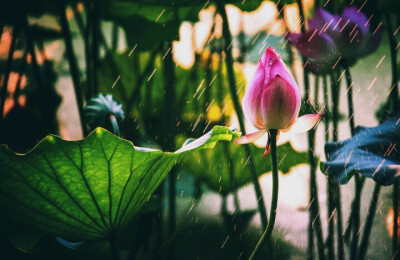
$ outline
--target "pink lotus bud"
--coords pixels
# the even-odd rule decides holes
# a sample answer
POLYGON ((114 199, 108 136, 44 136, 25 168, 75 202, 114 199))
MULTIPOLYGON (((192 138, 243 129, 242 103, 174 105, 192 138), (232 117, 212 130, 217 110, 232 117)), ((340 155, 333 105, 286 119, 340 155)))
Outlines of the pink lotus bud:
POLYGON ((273 47, 269 47, 259 61, 257 70, 249 86, 247 87, 245 95, 242 101, 242 105, 245 116, 251 121, 256 128, 261 129, 285 129, 291 126, 297 118, 300 108, 301 102, 301 98, 299 89, 293 77, 273 47))
MULTIPOLYGON (((301 102, 301 98, 299 89, 293 77, 273 47, 269 47, 260 60, 256 71, 251 82, 247 88, 242 101, 243 110, 245 115, 259 131, 243 136, 235 141, 239 144, 251 143, 255 141, 272 129, 284 132, 290 131, 296 133, 305 132, 313 128, 320 118, 321 114, 308 114, 298 118, 301 102)), ((269 144, 270 140, 268 140, 264 157, 269 151, 269 144)))

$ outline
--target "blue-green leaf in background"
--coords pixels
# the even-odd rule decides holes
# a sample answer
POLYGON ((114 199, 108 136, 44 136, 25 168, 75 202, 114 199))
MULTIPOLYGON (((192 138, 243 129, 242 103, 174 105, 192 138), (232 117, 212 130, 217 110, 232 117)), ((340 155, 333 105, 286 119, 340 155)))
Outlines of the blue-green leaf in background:
POLYGON ((346 184, 351 177, 356 172, 372 179, 379 184, 384 185, 392 185, 398 176, 400 171, 400 125, 399 116, 387 121, 376 127, 371 128, 357 127, 355 135, 351 138, 346 140, 333 143, 326 143, 325 148, 327 162, 321 164, 322 171, 331 176, 334 183, 346 184))

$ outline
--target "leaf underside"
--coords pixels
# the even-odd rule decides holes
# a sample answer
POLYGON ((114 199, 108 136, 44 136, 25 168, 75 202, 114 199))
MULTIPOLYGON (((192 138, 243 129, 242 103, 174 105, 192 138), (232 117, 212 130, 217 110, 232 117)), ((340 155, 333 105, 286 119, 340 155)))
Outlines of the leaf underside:
MULTIPOLYGON (((31 151, 25 155, 18 155, 9 150, 6 146, 0 146, 0 179, 0 206, 5 217, 12 218, 58 236, 68 239, 88 240, 105 239, 111 234, 121 229, 132 219, 184 153, 190 151, 185 149, 175 153, 165 153, 161 151, 141 149, 136 147, 130 142, 115 136, 104 129, 98 128, 85 139, 77 141, 66 141, 56 136, 49 136, 44 139, 31 151)), ((218 140, 231 140, 234 133, 227 128, 218 126, 213 128, 199 144, 190 148, 195 149, 212 148, 218 140)))

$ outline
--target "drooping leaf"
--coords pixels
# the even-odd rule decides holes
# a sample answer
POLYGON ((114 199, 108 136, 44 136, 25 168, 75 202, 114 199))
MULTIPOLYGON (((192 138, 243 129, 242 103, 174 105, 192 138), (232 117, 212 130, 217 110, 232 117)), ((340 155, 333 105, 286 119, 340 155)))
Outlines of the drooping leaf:
MULTIPOLYGON (((225 143, 214 148, 212 152, 202 151, 195 152, 195 155, 187 159, 185 165, 191 173, 202 180, 212 189, 223 194, 227 194, 234 191, 235 186, 239 188, 247 184, 251 181, 251 174, 249 162, 243 146, 231 143, 225 143)), ((299 152, 294 149, 288 141, 287 143, 277 147, 277 153, 279 165, 279 170, 284 173, 289 173, 292 167, 301 164, 308 162, 307 152, 299 152)), ((270 158, 261 158, 265 150, 252 145, 251 148, 253 158, 257 170, 257 174, 260 175, 272 171, 272 167, 270 158)))
POLYGON ((261 0, 244 0, 246 1, 240 0, 231 0, 226 2, 234 5, 239 8, 243 11, 247 11, 248 12, 253 11, 258 8, 263 1, 261 0))
POLYGON ((78 141, 66 141, 56 136, 49 136, 42 140, 35 148, 25 155, 19 155, 12 152, 5 146, 0 146, 0 179, 0 205, 2 209, 1 214, 8 219, 12 219, 35 227, 56 236, 75 241, 86 240, 105 239, 111 234, 118 231, 123 227, 134 217, 168 173, 171 168, 186 154, 192 150, 210 148, 214 147, 218 141, 229 141, 238 134, 225 127, 216 126, 210 132, 173 153, 145 148, 136 147, 130 142, 115 136, 103 129, 98 128, 85 139, 78 141))
POLYGON ((321 164, 322 171, 332 177, 333 182, 342 184, 346 184, 353 175, 356 172, 372 179, 379 184, 384 185, 392 185, 400 173, 400 151, 398 147, 400 146, 400 126, 399 117, 386 121, 382 124, 376 127, 371 128, 357 127, 355 135, 351 138, 346 140, 333 143, 326 143, 325 148, 327 162, 321 164))
POLYGON ((165 41, 179 40, 178 32, 180 25, 183 21, 189 21, 193 22, 198 20, 198 14, 202 8, 206 7, 209 2, 203 0, 189 1, 134 1, 119 0, 117 1, 108 1, 103 8, 105 19, 116 22, 124 28, 129 44, 133 46, 137 44, 137 50, 145 50, 154 49, 154 47, 165 41))

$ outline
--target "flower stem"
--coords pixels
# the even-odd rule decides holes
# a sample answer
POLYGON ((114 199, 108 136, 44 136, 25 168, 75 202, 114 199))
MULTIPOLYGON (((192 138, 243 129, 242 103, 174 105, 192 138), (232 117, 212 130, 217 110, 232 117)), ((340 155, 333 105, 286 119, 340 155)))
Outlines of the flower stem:
MULTIPOLYGON (((369 240, 370 235, 374 217, 376 212, 376 208, 379 197, 379 195, 381 187, 379 184, 375 183, 375 185, 367 217, 364 232, 360 243, 358 260, 364 260, 367 252, 369 240)), ((393 221, 396 222, 398 221, 393 221)))
MULTIPOLYGON (((389 38, 390 49, 391 59, 392 81, 392 89, 390 93, 390 96, 392 100, 392 108, 394 113, 398 112, 399 101, 398 96, 398 79, 397 56, 397 47, 396 40, 393 33, 393 27, 389 13, 386 13, 387 29, 388 34, 389 38)), ((398 228, 399 206, 399 185, 400 183, 397 179, 393 185, 393 207, 394 213, 392 245, 393 257, 397 252, 397 257, 399 256, 398 247, 398 228)))
MULTIPOLYGON (((310 250, 313 249, 313 234, 312 229, 315 228, 315 232, 317 239, 317 249, 320 260, 325 260, 323 234, 321 220, 319 216, 319 212, 320 210, 319 205, 318 192, 318 188, 316 180, 317 163, 316 163, 314 150, 315 144, 315 130, 311 129, 308 133, 308 156, 310 168, 309 192, 310 194, 309 221, 309 258, 313 258, 313 251, 310 250)), ((309 76, 305 70, 304 73, 305 100, 309 100, 310 96, 309 86, 309 76)), ((312 107, 310 103, 306 101, 306 109, 307 113, 312 113, 312 107)), ((315 93, 318 93, 319 86, 319 82, 317 79, 315 82, 315 93)), ((316 94, 314 102, 317 102, 318 98, 318 94, 316 94)))
POLYGON ((390 98, 392 99, 393 107, 392 105, 393 111, 398 111, 399 106, 398 87, 398 81, 397 60, 397 45, 396 40, 394 36, 393 29, 393 27, 389 13, 386 13, 387 28, 388 38, 389 36, 390 52, 391 59, 392 77, 392 85, 391 83, 392 88, 390 92, 390 98))
MULTIPOLYGON (((335 201, 336 187, 333 183, 331 176, 328 176, 327 188, 328 204, 328 234, 327 238, 328 254, 328 259, 332 260, 335 259, 334 242, 334 224, 333 217, 335 213, 335 201)), ((333 132, 332 137, 333 141, 337 141, 338 137, 338 109, 339 101, 338 96, 339 98, 340 85, 337 80, 337 76, 334 71, 330 74, 331 81, 331 85, 332 101, 333 105, 332 110, 333 132)))
MULTIPOLYGON (((276 142, 277 130, 273 129, 269 131, 269 136, 271 144, 271 151, 272 173, 272 179, 273 183, 272 190, 272 194, 270 214, 269 221, 268 225, 257 244, 250 257, 249 260, 254 259, 261 248, 262 248, 266 241, 270 241, 271 235, 274 227, 277 210, 278 195, 279 183, 278 168, 277 163, 276 146, 276 142)), ((273 256, 273 252, 270 252, 269 255, 273 256)), ((273 247, 270 248, 273 250, 273 247)))
MULTIPOLYGON (((351 226, 353 234, 351 244, 350 259, 357 259, 358 239, 358 233, 360 226, 360 203, 363 185, 364 183, 364 178, 357 173, 356 172, 354 176, 355 186, 355 196, 352 205, 352 210, 350 214, 351 220, 351 226)), ((350 68, 346 62, 344 62, 344 66, 346 78, 347 86, 348 86, 347 90, 348 106, 350 125, 351 134, 353 137, 355 133, 354 112, 352 90, 353 83, 350 71, 350 68)))
MULTIPOLYGON (((164 103, 165 113, 165 121, 166 139, 172 140, 172 143, 168 145, 168 150, 173 150, 175 145, 173 141, 176 134, 176 111, 175 102, 176 98, 174 89, 176 84, 175 66, 174 66, 172 54, 172 42, 165 45, 166 53, 164 60, 164 69, 165 91, 165 98, 164 103)), ((170 242, 169 241, 168 259, 174 259, 174 254, 175 242, 173 238, 176 230, 176 189, 177 171, 177 167, 174 167, 170 172, 168 176, 169 190, 168 196, 169 206, 169 210, 168 219, 170 242)))
POLYGON ((347 86, 347 92, 348 110, 349 124, 350 126, 351 136, 354 136, 355 132, 354 112, 353 95, 353 84, 349 65, 344 60, 343 64, 343 68, 344 66, 346 80, 347 86))
POLYGON ((119 255, 116 241, 116 237, 115 234, 112 234, 109 239, 109 243, 111 255, 111 259, 114 260, 119 260, 119 255))
MULTIPOLYGON (((227 70, 229 85, 230 95, 233 103, 234 109, 237 115, 240 129, 244 136, 246 133, 244 121, 242 109, 240 105, 239 100, 237 93, 235 76, 233 68, 233 64, 232 49, 229 47, 232 42, 232 38, 231 34, 229 30, 229 26, 224 1, 222 0, 217 0, 216 3, 218 12, 221 16, 223 21, 223 36, 228 49, 225 49, 227 70)), ((267 225, 267 217, 266 212, 265 205, 260 185, 258 181, 258 177, 253 159, 251 153, 249 145, 244 145, 245 149, 246 155, 249 159, 249 164, 252 176, 252 180, 257 198, 258 210, 260 214, 262 225, 265 228, 267 225)))
MULTIPOLYGON (((311 230, 315 221, 315 225, 318 247, 318 254, 320 259, 324 260, 325 258, 322 227, 321 222, 319 211, 318 188, 316 180, 316 162, 314 153, 315 139, 315 130, 311 129, 308 133, 308 154, 310 169, 310 182, 309 186, 310 192, 309 223, 309 250, 313 249, 313 233, 311 230)), ((304 87, 305 96, 304 94, 306 109, 307 113, 312 113, 312 107, 310 103, 310 89, 309 76, 306 70, 307 69, 303 69, 304 87)), ((303 22, 301 22, 301 30, 303 34, 306 30, 305 21, 305 16, 301 0, 297 0, 298 5, 301 19, 303 19, 303 22)), ((315 96, 317 100, 318 94, 318 80, 316 77, 315 93, 317 94, 315 96)), ((303 55, 302 60, 303 64, 306 64, 307 60, 303 55)), ((309 254, 309 258, 313 258, 313 253, 312 250, 309 254)))
POLYGON ((79 70, 73 48, 72 38, 68 22, 66 15, 66 11, 65 4, 64 0, 58 0, 58 9, 60 17, 61 25, 65 43, 67 55, 69 63, 70 71, 75 91, 75 95, 77 103, 79 114, 83 135, 85 137, 87 134, 86 128, 84 123, 83 112, 83 102, 81 84, 79 76, 79 70))
POLYGON ((328 94, 327 75, 323 76, 323 86, 324 110, 324 122, 325 138, 325 142, 327 142, 330 140, 330 136, 329 123, 331 119, 330 116, 331 116, 328 105, 329 103, 328 98, 328 94))

